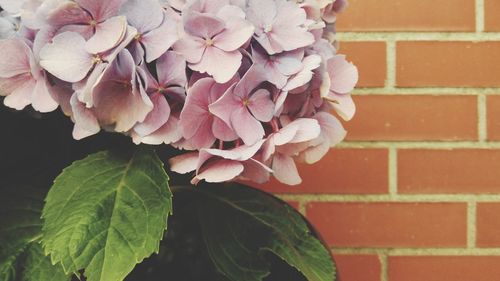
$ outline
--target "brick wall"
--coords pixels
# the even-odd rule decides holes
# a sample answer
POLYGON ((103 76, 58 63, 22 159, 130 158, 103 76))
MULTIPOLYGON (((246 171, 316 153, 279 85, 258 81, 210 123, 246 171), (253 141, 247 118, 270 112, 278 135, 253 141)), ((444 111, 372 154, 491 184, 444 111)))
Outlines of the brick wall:
POLYGON ((263 187, 294 203, 318 227, 336 256, 342 281, 500 281, 500 0, 350 0, 350 8, 339 19, 341 49, 360 69, 359 89, 354 92, 359 114, 346 126, 349 131, 348 140, 315 166, 300 166, 305 182, 299 187, 286 187, 273 182, 263 187))

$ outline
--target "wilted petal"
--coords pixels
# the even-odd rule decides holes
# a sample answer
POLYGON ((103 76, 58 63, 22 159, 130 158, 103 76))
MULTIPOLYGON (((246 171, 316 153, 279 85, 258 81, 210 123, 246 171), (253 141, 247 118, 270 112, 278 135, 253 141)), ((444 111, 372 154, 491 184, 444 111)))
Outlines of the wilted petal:
POLYGON ((85 46, 86 42, 82 36, 73 32, 66 32, 56 36, 51 44, 47 44, 40 52, 40 65, 46 70, 61 80, 69 82, 77 82, 85 78, 93 66, 93 56, 86 51, 85 46))

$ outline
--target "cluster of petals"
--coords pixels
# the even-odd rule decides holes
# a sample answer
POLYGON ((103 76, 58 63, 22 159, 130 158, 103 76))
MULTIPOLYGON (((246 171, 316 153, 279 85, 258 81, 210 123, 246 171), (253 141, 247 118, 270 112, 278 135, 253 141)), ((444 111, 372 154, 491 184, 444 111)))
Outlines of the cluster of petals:
POLYGON ((355 106, 350 94, 358 81, 357 68, 337 52, 334 33, 336 17, 347 5, 345 0, 61 0, 0 0, 0 91, 6 106, 20 110, 31 105, 36 111, 49 112, 60 108, 74 123, 73 135, 76 140, 89 137, 103 130, 129 135, 136 144, 170 145, 183 151, 180 155, 169 160, 172 171, 193 174, 192 183, 249 180, 260 183, 268 181, 271 176, 286 184, 295 185, 301 182, 296 162, 315 163, 347 135, 338 117, 347 121, 354 116, 355 106))

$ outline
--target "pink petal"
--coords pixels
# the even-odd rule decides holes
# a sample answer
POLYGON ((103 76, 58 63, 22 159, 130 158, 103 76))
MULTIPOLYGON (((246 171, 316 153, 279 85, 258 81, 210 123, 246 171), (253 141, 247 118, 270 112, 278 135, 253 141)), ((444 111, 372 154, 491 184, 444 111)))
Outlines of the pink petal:
POLYGON ((153 133, 147 136, 141 137, 136 134, 133 134, 134 141, 136 144, 143 143, 152 145, 169 144, 176 143, 182 139, 182 133, 178 125, 179 121, 177 117, 171 115, 169 119, 166 124, 165 124, 159 129, 153 133))
POLYGON ((342 94, 346 94, 351 92, 357 84, 359 76, 357 68, 353 64, 348 62, 343 55, 337 55, 331 59, 327 62, 327 66, 331 81, 331 85, 330 90, 336 93, 342 94))
POLYGON ((347 121, 351 120, 354 116, 356 111, 356 107, 350 95, 341 95, 330 92, 328 96, 330 100, 335 100, 335 102, 330 102, 330 103, 338 114, 346 121, 347 121))
POLYGON ((186 62, 180 54, 170 51, 159 57, 156 63, 159 84, 163 86, 169 86, 173 85, 180 86, 184 87, 187 83, 186 68, 186 62))
POLYGON ((203 149, 200 153, 200 161, 198 165, 200 166, 206 161, 212 157, 217 156, 226 159, 240 161, 244 161, 248 160, 256 155, 256 154, 260 149, 264 143, 264 140, 262 140, 252 145, 242 145, 235 148, 229 150, 213 149, 203 149))
POLYGON ((198 157, 199 153, 197 152, 194 152, 190 153, 186 153, 172 158, 168 161, 170 165, 170 170, 177 173, 181 174, 185 174, 196 170, 198 161, 198 157))
POLYGON ((236 108, 242 106, 241 101, 234 94, 234 90, 237 84, 234 84, 225 92, 223 96, 213 103, 209 105, 209 111, 216 116, 222 120, 230 127, 232 127, 231 123, 231 119, 232 111, 236 108))
POLYGON ((221 20, 214 16, 207 14, 203 14, 195 12, 191 12, 184 15, 184 27, 186 32, 191 35, 204 39, 212 39, 216 35, 223 31, 225 27, 225 23, 221 20))
POLYGON ((237 72, 241 65, 242 59, 242 55, 239 51, 227 52, 224 51, 212 46, 213 47, 207 47, 204 53, 200 62, 196 64, 191 64, 190 67, 193 70, 203 73, 207 73, 211 75, 219 83, 225 83, 229 81, 237 72))
POLYGON ((213 79, 209 78, 206 78, 199 80, 188 90, 185 105, 180 115, 180 122, 179 124, 182 130, 184 137, 188 139, 193 137, 204 121, 205 119, 209 117, 208 106, 208 96, 207 94, 214 83, 213 79))
POLYGON ((32 94, 36 85, 35 80, 31 79, 25 82, 22 86, 16 89, 11 93, 5 97, 4 102, 5 106, 18 110, 22 110, 31 103, 32 94))
POLYGON ((210 162, 203 167, 192 182, 195 184, 202 180, 212 183, 224 182, 232 180, 238 176, 243 172, 244 168, 243 164, 235 161, 222 159, 219 159, 214 161, 210 162))
POLYGON ((146 62, 150 63, 166 53, 169 48, 179 39, 177 32, 177 23, 175 20, 165 17, 164 23, 157 28, 146 34, 142 35, 141 41, 144 45, 146 52, 146 62))
POLYGON ((160 93, 155 93, 149 96, 154 105, 153 109, 147 116, 144 122, 138 124, 134 127, 134 131, 140 135, 145 136, 150 134, 161 128, 168 120, 170 116, 171 109, 169 104, 164 96, 160 93))
POLYGON ((181 38, 174 44, 173 49, 183 55, 186 60, 191 63, 199 63, 201 60, 206 48, 205 44, 203 40, 196 37, 185 35, 181 38))
POLYGON ((271 169, 260 162, 253 159, 249 159, 249 160, 242 163, 244 166, 244 170, 242 174, 239 176, 243 179, 248 180, 261 184, 266 182, 269 181, 271 173, 273 172, 271 169))
POLYGON ((256 119, 263 122, 269 122, 273 118, 275 106, 271 99, 269 91, 263 89, 259 89, 252 95, 249 101, 248 107, 251 112, 256 119))
POLYGON ((2 54, 0 57, 0 77, 5 78, 10 78, 22 74, 26 73, 30 73, 30 62, 31 50, 27 44, 20 39, 8 39, 0 41, 0 49, 2 50, 2 54))
POLYGON ((53 111, 57 109, 59 105, 56 101, 52 96, 48 87, 48 82, 44 79, 42 80, 38 80, 33 90, 31 101, 33 108, 38 111, 44 113, 53 111))
POLYGON ((75 93, 71 99, 70 103, 71 103, 73 115, 72 118, 75 123, 73 134, 74 139, 79 140, 98 133, 101 129, 97 119, 93 112, 77 99, 77 95, 75 93))
POLYGON ((60 27, 67 25, 74 24, 87 24, 92 21, 92 17, 79 6, 76 2, 70 1, 44 1, 49 3, 44 3, 40 8, 42 13, 47 13, 46 18, 47 23, 53 26, 60 27))
POLYGON ((77 0, 75 1, 87 11, 91 13, 95 20, 99 21, 99 22, 114 16, 118 14, 122 4, 127 0, 108 0, 104 1, 100 0, 77 0))
POLYGON ((94 54, 102 53, 111 49, 115 47, 122 41, 125 36, 127 28, 127 19, 123 16, 119 16, 108 19, 104 22, 97 25, 95 35, 90 38, 86 43, 86 48, 87 52, 94 54))
POLYGON ((232 113, 231 118, 231 124, 237 134, 243 141, 247 145, 252 145, 256 143, 264 137, 265 132, 261 123, 252 116, 246 107, 242 107, 237 109, 232 113))
POLYGON ((248 22, 244 20, 235 20, 228 23, 226 29, 219 34, 214 37, 213 40, 216 47, 228 52, 236 50, 244 45, 252 36, 254 32, 254 27, 248 22))
POLYGON ((61 80, 69 82, 78 82, 86 77, 93 65, 93 57, 85 49, 86 42, 81 35, 71 32, 65 32, 54 37, 53 43, 46 45, 40 52, 40 65, 46 70, 61 80))
POLYGON ((212 128, 213 133, 216 138, 222 141, 229 142, 238 139, 238 137, 234 131, 221 119, 217 117, 214 117, 213 121, 212 128))
POLYGON ((286 156, 279 153, 274 155, 272 166, 272 170, 274 171, 274 177, 279 181, 285 184, 290 185, 296 185, 301 184, 302 180, 298 172, 295 162, 292 157, 286 156))
POLYGON ((283 89, 283 91, 290 91, 298 88, 310 82, 313 77, 313 70, 320 67, 321 61, 321 57, 317 55, 311 55, 304 58, 303 63, 303 69, 289 80, 287 84, 283 89))

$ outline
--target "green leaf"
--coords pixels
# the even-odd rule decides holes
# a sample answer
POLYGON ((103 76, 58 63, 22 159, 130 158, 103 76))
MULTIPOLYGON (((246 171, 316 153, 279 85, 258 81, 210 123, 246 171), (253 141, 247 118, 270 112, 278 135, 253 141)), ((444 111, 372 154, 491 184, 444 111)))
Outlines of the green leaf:
POLYGON ((22 186, 16 187, 12 187, 3 185, 1 189, 0 206, 0 280, 5 281, 67 281, 71 278, 66 275, 60 265, 52 266, 50 258, 44 255, 40 243, 42 223, 40 218, 43 205, 44 190, 22 186))
POLYGON ((281 201, 257 190, 234 184, 227 186, 200 186, 198 192, 198 214, 208 252, 210 257, 219 271, 234 281, 259 281, 270 274, 270 267, 265 255, 274 254, 296 269, 309 281, 330 281, 335 280, 335 267, 329 252, 321 242, 310 233, 310 229, 301 215, 281 201))
POLYGON ((152 149, 141 148, 132 155, 125 155, 108 151, 94 154, 67 167, 56 180, 48 195, 43 212, 44 223, 42 241, 45 251, 51 255, 52 261, 61 263, 67 273, 84 269, 88 281, 121 281, 131 272, 135 265, 158 250, 160 241, 166 228, 168 215, 172 213, 172 195, 168 186, 168 177, 163 168, 163 164, 152 149))

